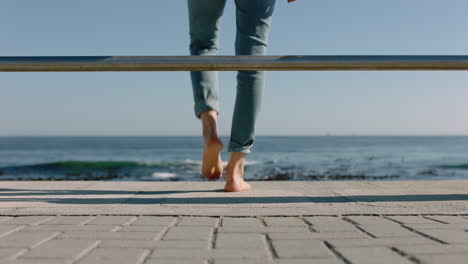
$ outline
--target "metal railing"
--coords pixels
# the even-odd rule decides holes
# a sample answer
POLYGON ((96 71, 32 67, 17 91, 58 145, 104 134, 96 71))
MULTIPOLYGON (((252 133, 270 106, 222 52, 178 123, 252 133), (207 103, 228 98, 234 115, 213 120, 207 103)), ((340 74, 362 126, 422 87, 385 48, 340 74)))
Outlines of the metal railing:
POLYGON ((342 71, 357 70, 468 70, 468 56, 462 55, 332 55, 300 56, 295 56, 65 56, 47 57, 43 56, 29 57, 0 57, 0 72, 52 72, 113 71, 235 71, 250 70, 273 71, 317 71, 338 70, 342 71))

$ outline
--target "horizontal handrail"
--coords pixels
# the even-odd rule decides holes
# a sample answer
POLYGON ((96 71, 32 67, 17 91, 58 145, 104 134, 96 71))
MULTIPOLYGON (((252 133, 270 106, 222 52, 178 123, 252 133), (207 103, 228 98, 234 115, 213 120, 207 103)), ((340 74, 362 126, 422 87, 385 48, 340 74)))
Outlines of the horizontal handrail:
POLYGON ((7 57, 0 57, 0 72, 59 72, 68 71, 72 72, 93 71, 247 71, 255 70, 268 71, 315 71, 338 70, 342 71, 357 70, 468 70, 468 56, 462 55, 327 55, 305 56, 295 55, 297 56, 63 56, 7 57))

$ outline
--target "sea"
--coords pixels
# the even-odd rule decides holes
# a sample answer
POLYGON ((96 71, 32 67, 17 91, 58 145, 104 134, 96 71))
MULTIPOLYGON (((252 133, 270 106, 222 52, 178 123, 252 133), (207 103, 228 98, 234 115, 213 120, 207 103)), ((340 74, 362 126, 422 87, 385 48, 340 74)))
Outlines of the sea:
MULTIPOLYGON (((251 153, 247 156, 244 177, 248 180, 273 181, 277 180, 288 181, 308 180, 313 181, 336 180, 443 180, 468 179, 468 136, 271 136, 263 136, 257 135, 251 153)), ((0 137, 0 180, 97 180, 120 181, 202 181, 201 170, 203 150, 203 138, 198 136, 110 137, 105 136, 91 137, 0 137)), ((225 166, 230 154, 227 150, 229 137, 221 136, 224 146, 221 156, 225 166)))

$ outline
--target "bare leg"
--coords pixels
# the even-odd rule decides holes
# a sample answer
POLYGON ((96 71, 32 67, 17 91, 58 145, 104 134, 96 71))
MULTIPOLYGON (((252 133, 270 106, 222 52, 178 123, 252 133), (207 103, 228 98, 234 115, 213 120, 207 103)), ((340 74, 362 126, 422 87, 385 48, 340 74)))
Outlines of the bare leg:
POLYGON ((244 166, 246 154, 239 152, 231 152, 231 156, 226 168, 226 183, 224 188, 226 192, 235 192, 246 191, 251 189, 251 187, 248 183, 244 181, 244 166))
POLYGON ((216 180, 222 178, 223 166, 220 153, 223 147, 223 144, 219 138, 219 133, 217 123, 217 111, 209 110, 204 112, 200 115, 202 122, 203 129, 204 147, 203 161, 202 170, 202 174, 206 179, 211 180, 216 180))

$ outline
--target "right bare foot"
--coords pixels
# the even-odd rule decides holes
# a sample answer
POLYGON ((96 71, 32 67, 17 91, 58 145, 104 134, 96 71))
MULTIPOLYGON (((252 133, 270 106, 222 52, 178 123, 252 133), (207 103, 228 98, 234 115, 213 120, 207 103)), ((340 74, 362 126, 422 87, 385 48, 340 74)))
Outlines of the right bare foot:
POLYGON ((215 137, 205 142, 204 152, 203 157, 202 174, 206 179, 211 180, 216 180, 222 178, 223 166, 220 153, 223 147, 223 144, 219 138, 215 137))
POLYGON ((244 166, 245 154, 239 153, 232 153, 231 159, 227 165, 226 170, 226 183, 224 189, 227 192, 235 192, 246 191, 251 190, 251 186, 244 179, 244 166))

